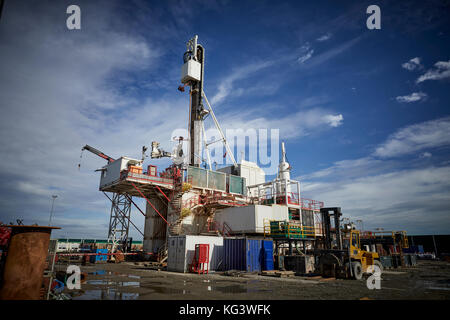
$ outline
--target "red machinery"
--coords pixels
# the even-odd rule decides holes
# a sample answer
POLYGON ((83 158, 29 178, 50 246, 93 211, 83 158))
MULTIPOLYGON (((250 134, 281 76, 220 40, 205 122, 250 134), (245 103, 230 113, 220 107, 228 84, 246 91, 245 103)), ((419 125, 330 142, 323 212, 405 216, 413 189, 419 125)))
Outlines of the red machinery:
POLYGON ((6 247, 8 244, 11 234, 11 229, 7 227, 0 227, 0 246, 2 246, 6 247))
POLYGON ((191 264, 190 263, 189 270, 191 272, 197 272, 198 274, 202 273, 203 275, 205 272, 205 264, 206 266, 206 272, 208 275, 209 267, 209 244, 196 244, 195 246, 195 250, 194 257, 191 264))

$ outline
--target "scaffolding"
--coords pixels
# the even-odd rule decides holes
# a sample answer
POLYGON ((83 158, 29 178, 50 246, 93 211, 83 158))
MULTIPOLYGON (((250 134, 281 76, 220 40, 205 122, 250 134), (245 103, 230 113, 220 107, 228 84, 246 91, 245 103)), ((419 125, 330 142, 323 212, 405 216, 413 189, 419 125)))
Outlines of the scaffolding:
POLYGON ((113 194, 110 217, 108 236, 108 246, 111 246, 111 252, 114 252, 118 245, 126 242, 128 238, 130 220, 131 210, 131 198, 124 194, 115 193, 113 194))

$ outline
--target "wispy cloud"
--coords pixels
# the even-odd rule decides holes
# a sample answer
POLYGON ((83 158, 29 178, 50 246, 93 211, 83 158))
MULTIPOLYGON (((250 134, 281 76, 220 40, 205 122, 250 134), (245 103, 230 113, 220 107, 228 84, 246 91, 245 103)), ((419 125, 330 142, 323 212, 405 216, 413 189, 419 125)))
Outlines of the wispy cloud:
POLYGON ((238 114, 234 113, 221 114, 221 126, 228 129, 251 128, 258 129, 263 128, 280 130, 280 136, 286 139, 302 137, 319 132, 328 128, 336 128, 343 124, 344 118, 342 114, 332 112, 326 109, 318 107, 314 107, 307 110, 303 110, 283 116, 279 116, 275 117, 271 116, 255 116, 258 112, 252 108, 238 114))
POLYGON ((321 42, 329 40, 332 36, 332 34, 331 33, 327 33, 325 34, 315 40, 321 42))
POLYGON ((424 74, 419 77, 416 81, 416 83, 420 83, 429 80, 439 80, 443 79, 450 78, 450 60, 448 61, 439 61, 434 64, 434 68, 429 70, 424 74))
POLYGON ((211 99, 211 103, 214 105, 219 104, 225 100, 229 95, 234 87, 235 82, 246 78, 260 71, 273 65, 277 61, 271 60, 256 62, 248 65, 233 69, 229 75, 225 79, 221 81, 217 92, 211 99))
POLYGON ((447 233, 450 226, 450 221, 448 217, 448 208, 450 201, 448 194, 450 190, 450 166, 444 167, 430 167, 406 170, 398 168, 392 168, 387 173, 363 174, 353 178, 345 176, 356 169, 360 172, 357 167, 343 168, 337 171, 341 178, 339 180, 318 182, 306 180, 303 184, 303 192, 304 196, 324 201, 326 206, 340 206, 346 216, 355 219, 363 219, 366 230, 382 227, 386 230, 400 228, 410 233, 447 233))
POLYGON ((407 103, 416 102, 421 100, 425 100, 427 98, 427 94, 422 92, 415 92, 411 94, 404 96, 397 96, 396 99, 398 102, 403 103, 407 103))
POLYGON ((299 63, 303 63, 310 59, 312 56, 314 52, 314 50, 312 49, 310 50, 305 54, 299 57, 298 60, 299 63))
POLYGON ((450 167, 448 163, 442 166, 429 165, 429 160, 433 154, 423 149, 437 148, 444 145, 450 145, 450 117, 417 124, 400 129, 377 148, 374 153, 362 158, 337 161, 327 168, 316 171, 302 177, 303 181, 303 196, 309 197, 324 201, 326 206, 341 206, 345 215, 355 219, 363 219, 365 227, 369 229, 380 227, 387 229, 393 229, 400 228, 405 229, 410 233, 446 233, 450 225, 450 220, 447 219, 450 202, 448 195, 450 191, 450 167), (413 153, 418 152, 418 158, 414 157, 411 161, 420 161, 420 167, 392 157, 413 153))
POLYGON ((316 67, 322 64, 327 62, 337 56, 348 50, 355 45, 361 40, 363 36, 359 36, 357 37, 352 39, 339 45, 321 53, 316 55, 310 59, 308 63, 302 65, 302 68, 304 68, 308 69, 316 67))
POLYGON ((450 117, 446 117, 428 121, 421 123, 412 125, 402 128, 390 136, 386 141, 376 148, 374 155, 383 158, 395 157, 409 154, 431 148, 436 148, 450 145, 450 117))
POLYGON ((409 61, 402 64, 401 66, 405 69, 411 71, 418 69, 422 69, 423 67, 424 66, 420 64, 421 59, 418 57, 416 57, 409 60, 409 61))

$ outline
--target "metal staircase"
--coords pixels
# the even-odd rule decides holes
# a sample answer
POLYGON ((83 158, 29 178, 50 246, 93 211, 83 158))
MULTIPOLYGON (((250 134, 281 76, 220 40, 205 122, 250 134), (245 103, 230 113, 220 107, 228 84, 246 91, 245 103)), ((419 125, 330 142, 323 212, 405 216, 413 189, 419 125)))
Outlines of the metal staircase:
POLYGON ((174 195, 174 196, 170 202, 169 202, 171 206, 178 218, 175 222, 170 224, 169 228, 169 234, 172 235, 179 235, 181 232, 181 225, 182 217, 181 219, 182 201, 182 197, 184 193, 183 192, 179 192, 174 195))
POLYGON ((168 256, 168 248, 167 241, 166 241, 163 246, 160 247, 158 251, 158 261, 159 263, 163 263, 167 260, 168 256))

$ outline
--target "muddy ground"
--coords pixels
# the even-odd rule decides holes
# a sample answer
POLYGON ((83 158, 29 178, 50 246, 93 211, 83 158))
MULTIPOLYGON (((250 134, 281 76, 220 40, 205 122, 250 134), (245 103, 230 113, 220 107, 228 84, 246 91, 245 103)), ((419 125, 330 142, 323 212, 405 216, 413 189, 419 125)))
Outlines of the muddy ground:
MULTIPOLYGON (((279 278, 250 274, 242 274, 238 276, 227 276, 222 273, 218 273, 206 275, 185 274, 163 271, 151 270, 146 267, 130 262, 125 262, 118 264, 93 264, 81 267, 81 271, 87 273, 87 277, 79 290, 72 290, 64 289, 64 294, 78 300, 91 300, 106 299, 110 300, 143 299, 181 299, 185 300, 206 299, 282 299, 348 299, 352 300, 367 299, 450 299, 450 263, 441 261, 419 261, 416 267, 388 270, 383 273, 380 290, 369 290, 366 285, 366 281, 300 277, 296 276, 291 278, 279 278)), ((59 269, 63 270, 65 266, 60 264, 59 269)))

